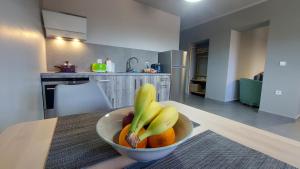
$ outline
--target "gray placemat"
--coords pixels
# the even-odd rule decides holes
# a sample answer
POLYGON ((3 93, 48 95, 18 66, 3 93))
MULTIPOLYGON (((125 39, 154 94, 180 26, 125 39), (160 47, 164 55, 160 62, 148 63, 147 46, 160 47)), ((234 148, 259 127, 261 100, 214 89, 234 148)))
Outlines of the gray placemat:
MULTIPOLYGON (((69 169, 86 167, 109 159, 120 155, 110 146, 106 143, 97 135, 96 130, 96 124, 101 117, 107 113, 91 113, 89 114, 85 114, 68 116, 64 117, 59 117, 57 123, 54 133, 48 157, 45 168, 50 169, 60 169, 64 168, 69 169)), ((200 124, 193 122, 194 127, 200 126, 200 124)))
POLYGON ((201 125, 199 123, 192 121, 193 125, 193 128, 199 127, 201 125))
POLYGON ((96 122, 105 114, 97 113, 91 114, 86 114, 63 117, 58 119, 47 160, 45 168, 50 169, 72 169, 86 167, 114 157, 119 156, 119 155, 111 146, 107 144, 97 135, 96 130, 96 122))
POLYGON ((157 161, 145 163, 137 163, 127 167, 126 169, 194 169, 293 169, 295 168, 285 163, 259 152, 232 141, 215 133, 211 131, 208 131, 192 138, 183 144, 178 147, 174 152, 165 158, 157 161))

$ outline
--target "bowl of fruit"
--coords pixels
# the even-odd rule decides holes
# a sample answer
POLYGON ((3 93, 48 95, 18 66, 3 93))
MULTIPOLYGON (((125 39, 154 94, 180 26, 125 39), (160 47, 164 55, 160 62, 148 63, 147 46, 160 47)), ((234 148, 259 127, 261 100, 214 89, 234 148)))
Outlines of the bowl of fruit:
POLYGON ((144 84, 137 92, 135 98, 134 107, 130 107, 116 110, 107 114, 100 119, 99 120, 96 126, 96 130, 99 136, 121 154, 137 161, 146 162, 160 159, 166 156, 175 150, 177 146, 186 141, 191 136, 193 128, 193 125, 189 118, 177 111, 176 108, 171 105, 163 106, 160 103, 156 102, 156 90, 154 86, 150 84, 144 84))

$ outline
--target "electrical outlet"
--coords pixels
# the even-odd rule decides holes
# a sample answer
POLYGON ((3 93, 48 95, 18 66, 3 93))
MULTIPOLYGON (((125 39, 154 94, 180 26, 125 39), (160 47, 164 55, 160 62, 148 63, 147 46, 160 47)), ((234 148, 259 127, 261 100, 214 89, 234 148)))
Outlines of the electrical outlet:
POLYGON ((275 93, 275 95, 280 96, 282 95, 282 91, 280 90, 276 90, 275 93))
POLYGON ((281 67, 285 67, 287 64, 287 62, 285 61, 280 61, 280 65, 281 67))

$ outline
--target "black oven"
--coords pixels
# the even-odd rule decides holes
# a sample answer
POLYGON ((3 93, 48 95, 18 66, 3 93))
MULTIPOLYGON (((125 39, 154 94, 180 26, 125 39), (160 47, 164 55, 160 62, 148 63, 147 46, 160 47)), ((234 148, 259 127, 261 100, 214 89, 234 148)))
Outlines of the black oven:
POLYGON ((55 87, 60 84, 68 85, 72 85, 81 84, 89 82, 89 78, 87 77, 83 77, 77 78, 77 77, 75 78, 43 78, 41 79, 42 83, 43 95, 43 99, 44 117, 45 119, 48 118, 56 117, 56 113, 54 109, 54 97, 55 87))

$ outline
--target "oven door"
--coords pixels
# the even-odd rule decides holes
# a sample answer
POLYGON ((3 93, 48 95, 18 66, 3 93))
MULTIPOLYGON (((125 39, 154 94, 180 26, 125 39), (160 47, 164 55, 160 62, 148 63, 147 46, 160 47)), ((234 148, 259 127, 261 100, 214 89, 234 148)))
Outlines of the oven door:
POLYGON ((65 82, 61 81, 62 82, 42 82, 43 101, 43 105, 44 111, 45 112, 48 110, 50 110, 54 108, 54 97, 55 87, 60 84, 66 84, 69 82, 65 82))
POLYGON ((56 117, 56 113, 54 109, 54 102, 55 88, 56 86, 61 84, 68 85, 73 85, 85 83, 89 82, 89 78, 67 78, 69 79, 64 78, 62 79, 51 79, 47 81, 46 81, 43 79, 42 78, 43 102, 44 114, 44 118, 49 118, 56 117))
POLYGON ((44 96, 44 109, 54 109, 54 97, 55 87, 58 86, 55 84, 50 85, 45 85, 44 88, 45 95, 44 96))

